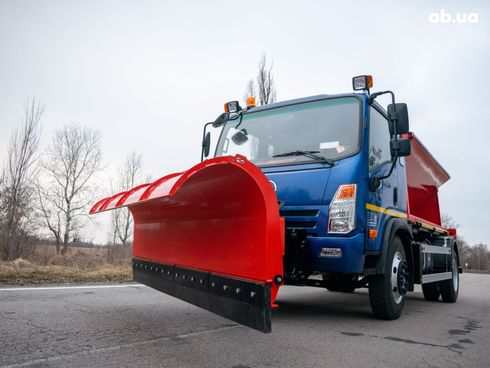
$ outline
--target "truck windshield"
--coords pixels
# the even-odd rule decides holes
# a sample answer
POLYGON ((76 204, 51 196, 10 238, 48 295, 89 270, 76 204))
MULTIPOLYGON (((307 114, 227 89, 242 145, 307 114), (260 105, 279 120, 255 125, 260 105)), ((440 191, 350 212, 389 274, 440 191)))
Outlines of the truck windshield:
POLYGON ((262 166, 298 163, 314 162, 322 158, 330 160, 337 160, 351 155, 357 152, 359 148, 360 116, 360 103, 356 97, 340 97, 318 101, 303 103, 245 114, 240 124, 238 119, 228 122, 223 129, 220 140, 217 146, 216 156, 241 154, 257 165, 262 166))

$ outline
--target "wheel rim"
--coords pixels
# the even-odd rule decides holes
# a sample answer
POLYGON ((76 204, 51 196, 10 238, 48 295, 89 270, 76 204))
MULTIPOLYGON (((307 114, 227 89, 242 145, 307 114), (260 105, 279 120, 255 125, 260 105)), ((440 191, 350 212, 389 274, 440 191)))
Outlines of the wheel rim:
POLYGON ((459 274, 457 264, 455 257, 453 257, 453 259, 452 264, 453 262, 452 269, 452 274, 453 288, 455 292, 457 292, 459 287, 459 274))
POLYGON ((396 251, 393 257, 391 271, 391 287, 393 299, 396 304, 400 304, 402 301, 406 293, 405 283, 406 283, 405 275, 406 273, 406 263, 400 251, 396 251))

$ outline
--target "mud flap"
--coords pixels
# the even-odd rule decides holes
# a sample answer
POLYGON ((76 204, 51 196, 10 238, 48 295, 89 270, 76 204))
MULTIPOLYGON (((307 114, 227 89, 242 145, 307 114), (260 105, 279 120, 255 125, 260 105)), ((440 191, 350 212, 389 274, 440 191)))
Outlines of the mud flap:
POLYGON ((150 184, 141 185, 133 189, 102 200, 95 204, 89 213, 94 213, 127 206, 134 217, 133 266, 135 280, 173 296, 237 322, 264 332, 271 331, 271 308, 283 279, 284 221, 280 218, 277 200, 272 186, 261 170, 241 155, 209 159, 182 173, 168 175, 150 184))

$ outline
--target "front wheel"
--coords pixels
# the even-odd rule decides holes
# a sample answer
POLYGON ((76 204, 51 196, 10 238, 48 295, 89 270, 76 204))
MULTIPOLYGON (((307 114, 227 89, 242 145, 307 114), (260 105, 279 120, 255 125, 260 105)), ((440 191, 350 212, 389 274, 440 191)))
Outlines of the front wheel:
POLYGON ((395 236, 390 245, 388 251, 383 275, 372 276, 369 281, 369 293, 371 308, 374 314, 379 318, 389 320, 393 320, 399 318, 404 307, 405 297, 408 290, 408 267, 402 242, 400 238, 395 236))

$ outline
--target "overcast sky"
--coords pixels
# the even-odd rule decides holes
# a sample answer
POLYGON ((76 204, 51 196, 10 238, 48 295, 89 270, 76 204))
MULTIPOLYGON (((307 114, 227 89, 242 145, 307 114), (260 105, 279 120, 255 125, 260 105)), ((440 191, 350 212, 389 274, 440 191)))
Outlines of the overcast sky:
POLYGON ((146 172, 157 178, 166 174, 187 169, 199 161, 202 125, 220 114, 225 101, 243 98, 247 81, 255 76, 258 59, 263 51, 273 58, 278 101, 318 94, 351 92, 351 76, 368 73, 374 76, 374 90, 392 89, 400 102, 406 102, 410 108, 411 128, 453 177, 439 192, 442 211, 451 215, 461 226, 460 231, 470 243, 483 242, 490 244, 490 120, 488 94, 490 59, 490 7, 488 1, 220 1, 0 1, 0 160, 4 157, 9 135, 21 117, 24 100, 35 95, 46 107, 43 123, 44 145, 48 142, 53 131, 74 120, 102 131, 105 162, 112 171, 121 165, 129 152, 135 150, 143 154, 146 172), (447 17, 441 16, 441 9, 462 21, 466 15, 466 23, 442 23, 447 17))

